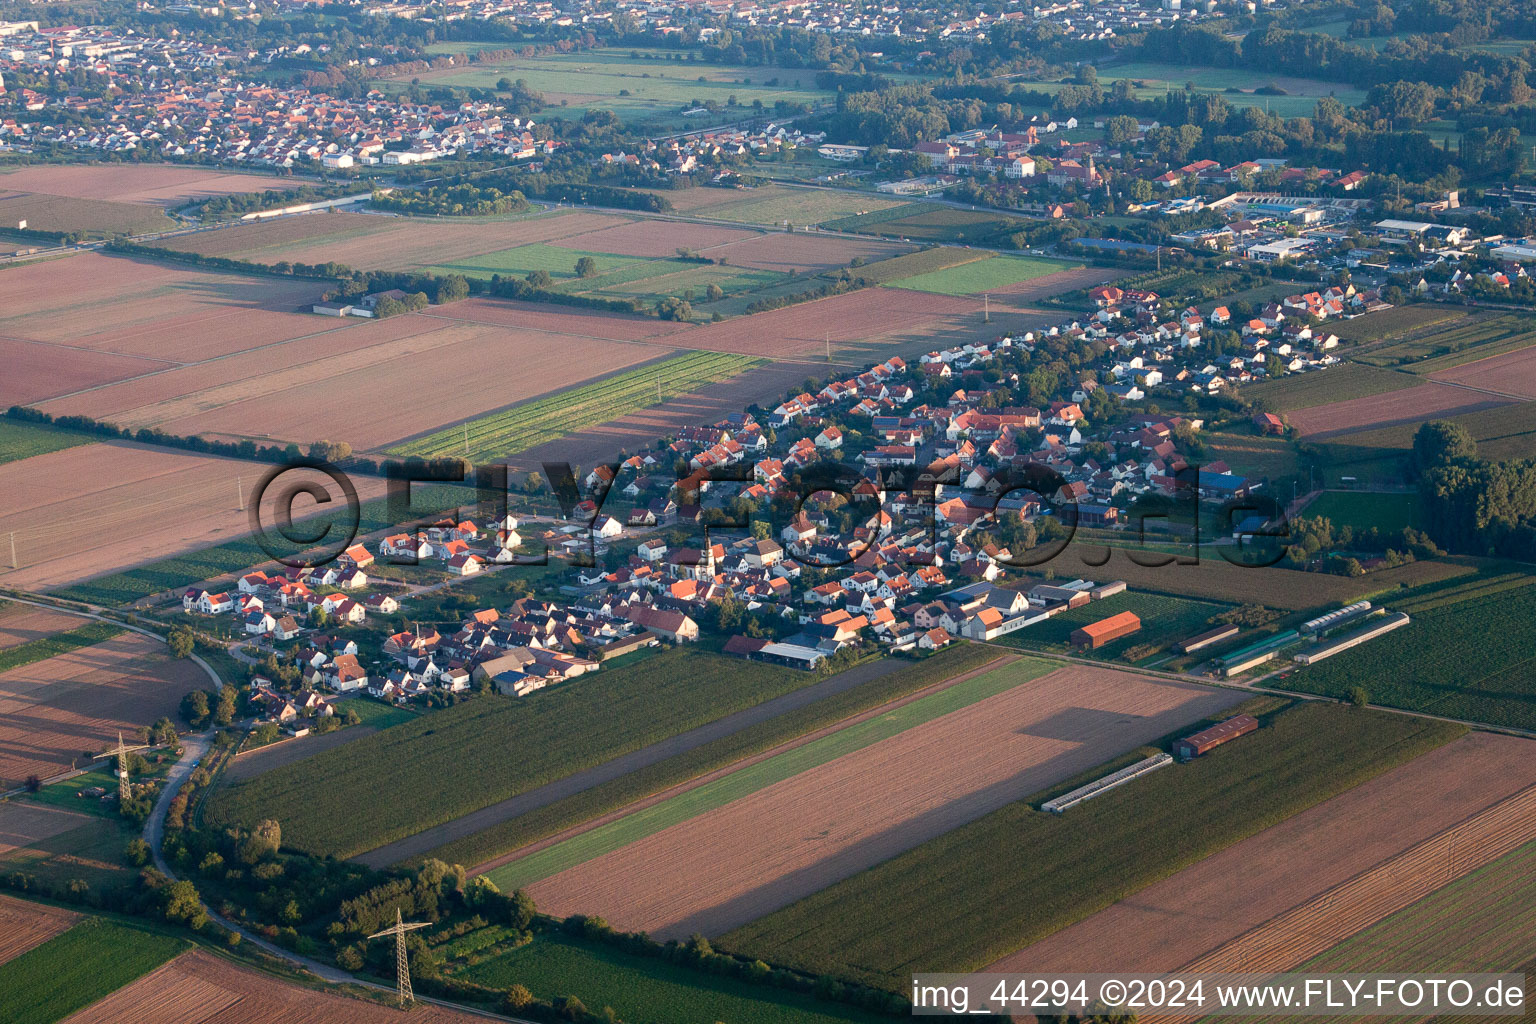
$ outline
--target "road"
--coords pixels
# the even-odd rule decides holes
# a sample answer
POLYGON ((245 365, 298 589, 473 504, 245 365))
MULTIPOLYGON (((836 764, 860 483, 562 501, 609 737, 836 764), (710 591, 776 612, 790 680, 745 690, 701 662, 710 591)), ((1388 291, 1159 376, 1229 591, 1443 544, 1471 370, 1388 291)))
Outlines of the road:
POLYGON ((880 658, 656 743, 502 801, 352 858, 370 867, 382 868, 425 854, 453 840, 463 838, 646 767, 863 684, 897 670, 904 663, 892 658, 880 658))

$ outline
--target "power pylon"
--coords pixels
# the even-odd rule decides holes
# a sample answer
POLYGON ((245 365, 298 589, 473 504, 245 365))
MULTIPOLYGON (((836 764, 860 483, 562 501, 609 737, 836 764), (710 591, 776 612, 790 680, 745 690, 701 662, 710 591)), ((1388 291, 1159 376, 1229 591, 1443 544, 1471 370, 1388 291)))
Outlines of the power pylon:
POLYGON ((130 747, 125 745, 120 730, 116 747, 104 752, 102 756, 116 756, 119 785, 119 807, 124 806, 130 797, 130 785, 127 758, 128 754, 139 750, 148 749, 149 745, 143 744, 130 747))
POLYGON ((397 979, 397 986, 399 997, 399 1007, 403 1009, 414 1000, 409 971, 406 947, 404 940, 405 933, 413 930, 428 927, 430 923, 405 923, 397 905, 397 921, 394 926, 368 936, 369 940, 393 935, 396 939, 397 979))

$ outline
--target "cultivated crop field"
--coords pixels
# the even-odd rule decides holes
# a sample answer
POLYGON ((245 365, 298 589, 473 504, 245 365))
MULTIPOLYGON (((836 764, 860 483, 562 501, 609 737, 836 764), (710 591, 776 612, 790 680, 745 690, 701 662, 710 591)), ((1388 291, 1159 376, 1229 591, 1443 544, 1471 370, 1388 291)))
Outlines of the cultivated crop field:
POLYGON ((32 949, 0 965, 0 1018, 11 1024, 54 1024, 161 965, 190 946, 187 940, 89 918, 32 949))
POLYGON ((1453 417, 1509 404, 1510 400, 1437 383, 1424 383, 1419 386, 1296 410, 1286 417, 1301 435, 1317 439, 1381 428, 1408 426, 1410 430, 1425 419, 1453 417))
POLYGON ((86 751, 100 751, 115 741, 118 730, 133 731, 163 716, 174 716, 182 695, 208 683, 206 675, 190 660, 172 660, 158 643, 138 634, 128 633, 0 673, 0 780, 11 786, 33 774, 46 778, 71 768, 86 751))
POLYGON ((1019 284, 1070 269, 1070 265, 1056 261, 1012 256, 995 255, 991 258, 892 281, 889 286, 948 295, 972 295, 1019 284))
POLYGON ((1390 341, 1429 330, 1439 325, 1464 323, 1472 317, 1465 311, 1429 303, 1398 306, 1337 322, 1330 329, 1343 340, 1362 342, 1390 341))
MULTIPOLYGON (((1428 374, 1476 360, 1524 348, 1536 342, 1536 320, 1519 314, 1473 315, 1447 321, 1430 320, 1428 326, 1408 333, 1400 340, 1381 348, 1373 348, 1356 356, 1357 361, 1378 366, 1401 366, 1418 374, 1428 374)), ((1368 322, 1373 314, 1361 319, 1368 322)))
POLYGON ((656 803, 652 803, 512 861, 486 873, 503 890, 521 888, 670 827, 750 795, 762 789, 996 695, 1052 670, 1055 664, 1033 659, 1027 662, 970 675, 945 688, 914 701, 886 709, 873 717, 850 723, 766 759, 747 764, 656 803))
MULTIPOLYGON (((1468 411, 1454 412, 1440 418, 1448 418, 1465 427, 1478 443, 1480 457, 1493 460, 1529 458, 1536 449, 1536 402, 1493 403, 1468 411)), ((1376 429, 1364 429, 1335 438, 1340 445, 1353 447, 1358 450, 1410 449, 1418 425, 1414 420, 1376 429)), ((1433 411, 1427 411, 1422 418, 1433 418, 1433 411)))
POLYGON ((75 629, 89 621, 78 616, 55 610, 8 602, 0 602, 0 652, 5 652, 20 646, 47 639, 61 633, 75 629))
POLYGON ((0 965, 67 930, 79 919, 77 914, 62 909, 0 895, 0 965))
POLYGON ((1264 408, 1283 413, 1385 394, 1421 385, 1422 381, 1410 374, 1354 363, 1343 363, 1335 366, 1248 385, 1241 389, 1242 395, 1251 401, 1262 402, 1264 408))
POLYGON ((941 207, 921 210, 896 219, 871 218, 849 230, 871 230, 882 235, 894 235, 918 241, 946 244, 961 244, 988 241, 1003 233, 1017 230, 1023 223, 1020 219, 1003 214, 941 207))
POLYGON ((1237 702, 1236 693, 1086 667, 1064 668, 1036 678, 1039 666, 1028 658, 994 670, 1002 680, 1020 679, 1012 688, 794 775, 535 884, 528 889, 541 908, 557 914, 595 913, 626 930, 643 930, 664 938, 719 934, 794 902, 1046 786, 1237 702))
POLYGON ((825 681, 826 691, 814 686, 793 693, 797 705, 668 757, 534 810, 480 829, 472 835, 432 849, 432 855, 448 862, 470 865, 476 872, 487 872, 556 841, 704 783, 901 704, 965 681, 1002 657, 995 649, 961 642, 916 662, 897 665, 891 660, 866 664, 825 681))
POLYGON ((312 852, 351 856, 454 818, 810 683, 814 675, 692 651, 671 650, 620 668, 604 670, 525 699, 483 697, 361 739, 293 765, 282 767, 215 795, 206 812, 214 820, 231 822, 276 817, 283 823, 285 844, 312 852), (364 798, 383 786, 396 795, 385 805, 364 798), (330 781, 318 792, 312 783, 318 772, 330 781), (441 781, 427 788, 412 782, 428 776, 441 781), (522 750, 523 756, 508 758, 507 750, 522 750))
POLYGON ((0 222, 15 226, 24 220, 30 230, 83 233, 93 237, 104 237, 121 233, 134 234, 172 229, 178 225, 158 207, 139 203, 122 203, 55 195, 42 192, 13 192, 0 176, 0 222))
POLYGON ((712 352, 688 352, 522 405, 388 449, 392 455, 465 455, 472 459, 507 457, 634 410, 675 399, 705 385, 722 381, 765 362, 712 352))
POLYGON ((1536 346, 1536 331, 1525 336, 1524 348, 1504 354, 1491 354, 1487 357, 1459 364, 1453 369, 1435 369, 1434 379, 1536 400, 1536 346))
POLYGON ((636 1024, 670 1024, 677 1021, 750 1021, 756 1024, 837 1024, 851 1021, 866 1024, 890 1020, 840 1004, 691 971, 655 958, 635 956, 607 947, 584 944, 562 936, 540 935, 526 946, 485 960, 454 976, 499 989, 521 983, 542 999, 574 993, 588 1007, 612 1007, 622 1020, 636 1024))
POLYGON ((1342 697, 1356 686, 1364 686, 1372 702, 1463 719, 1522 728, 1536 728, 1536 587, 1522 586, 1492 594, 1446 595, 1451 603, 1437 604, 1433 598, 1406 607, 1414 621, 1388 635, 1299 671, 1286 680, 1287 688, 1342 697))
MULTIPOLYGON (((192 950, 124 987, 112 986, 118 990, 67 1018, 66 1024, 183 1024, 194 1019, 198 1024, 263 1024, 277 1020, 287 1024, 395 1024, 403 1015, 392 1004, 376 1003, 294 985, 227 961, 201 950, 192 950)), ((485 1018, 419 1002, 408 1013, 411 1024, 473 1024, 485 1018)))
POLYGON ((1204 859, 1071 926, 987 966, 989 971, 1012 972, 1094 971, 1171 972, 1270 920, 1536 783, 1535 742, 1487 733, 1470 733, 1204 859), (1329 856, 1315 856, 1319 843, 1327 843, 1329 856))
POLYGON ((703 253, 737 242, 757 237, 757 230, 667 221, 658 219, 644 219, 552 240, 549 244, 575 250, 601 252, 640 258, 669 258, 675 256, 680 247, 703 253))
POLYGON ((0 463, 11 462, 42 454, 90 443, 95 439, 90 435, 39 424, 28 423, 0 418, 0 463))
POLYGON ((1086 917, 1218 851, 1460 736, 1460 726, 1321 704, 1303 704, 1265 716, 1266 727, 1188 764, 1164 769, 1057 816, 1033 809, 1037 793, 720 938, 720 946, 777 963, 825 971, 903 991, 913 970, 975 970, 1086 917), (1179 842, 1147 843, 1148 835, 1178 835, 1179 842))
POLYGON ((0 190, 8 189, 84 199, 174 207, 213 196, 298 187, 306 182, 297 178, 224 172, 202 167, 165 164, 117 164, 40 165, 0 171, 0 190))
POLYGON ((698 216, 747 224, 802 227, 905 205, 905 201, 888 199, 865 194, 826 189, 812 189, 773 185, 751 189, 726 191, 726 201, 708 206, 696 212, 698 216))
POLYGON ((936 246, 887 259, 858 269, 859 276, 878 284, 885 284, 911 277, 915 277, 991 258, 991 254, 985 251, 949 246, 936 246))
MULTIPOLYGON (((73 622, 68 626, 51 630, 26 642, 6 643, 0 649, 0 672, 6 671, 105 641, 124 632, 123 628, 113 624, 88 620, 71 616, 73 622)), ((0 635, 8 639, 12 635, 6 627, 6 620, 0 619, 0 635)), ((49 612, 38 609, 37 614, 47 619, 49 612)))
MULTIPOLYGON (((767 232, 705 252, 708 256, 725 261, 729 266, 783 273, 800 273, 825 272, 848 266, 857 258, 871 264, 908 252, 911 247, 881 240, 849 238, 809 233, 767 232)), ((864 277, 864 269, 854 269, 854 273, 864 277)))

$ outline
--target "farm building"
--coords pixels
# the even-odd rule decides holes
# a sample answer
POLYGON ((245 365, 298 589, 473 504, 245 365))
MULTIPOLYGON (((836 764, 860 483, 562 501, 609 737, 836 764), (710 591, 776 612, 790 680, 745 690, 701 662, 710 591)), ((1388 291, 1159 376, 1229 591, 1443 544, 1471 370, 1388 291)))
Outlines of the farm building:
POLYGON ((1225 625, 1201 633, 1186 639, 1174 645, 1174 652, 1181 654, 1190 654, 1209 647, 1219 642, 1237 636, 1240 631, 1237 625, 1225 625))
POLYGON ((1088 592, 1092 600, 1100 600, 1126 591, 1128 585, 1123 581, 1112 581, 1093 588, 1088 592))
POLYGON ((1224 677, 1230 678, 1274 658, 1282 648, 1298 643, 1300 639, 1296 631, 1292 630, 1253 643, 1229 654, 1219 660, 1224 677))
POLYGON ((1408 624, 1411 620, 1408 614, 1400 612, 1387 615, 1365 627, 1340 637, 1325 642, 1293 656, 1295 662, 1304 665, 1310 665, 1378 637, 1408 624))
POLYGON ((1174 753, 1180 760, 1187 761, 1206 753, 1215 747, 1258 729, 1259 723, 1252 715, 1241 714, 1209 728, 1175 741, 1173 747, 1174 753))
POLYGON ((1167 754, 1159 753, 1046 802, 1041 805, 1041 809, 1058 814, 1114 788, 1172 763, 1172 758, 1167 754))
POLYGON ((1141 627, 1141 622, 1138 616, 1131 612, 1125 611, 1073 630, 1069 641, 1075 646, 1085 649, 1096 649, 1108 643, 1139 631, 1141 627))
POLYGON ((1366 614, 1373 608, 1372 603, 1368 600, 1363 600, 1304 622, 1300 628, 1300 632, 1307 635, 1317 636, 1366 614))

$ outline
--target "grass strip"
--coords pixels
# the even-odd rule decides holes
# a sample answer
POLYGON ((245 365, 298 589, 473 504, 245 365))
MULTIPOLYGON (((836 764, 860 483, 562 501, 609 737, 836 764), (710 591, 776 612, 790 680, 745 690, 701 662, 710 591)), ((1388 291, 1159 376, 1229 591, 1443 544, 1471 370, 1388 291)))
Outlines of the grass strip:
POLYGON ((716 740, 433 850, 430 855, 454 864, 477 865, 664 790, 917 691, 949 677, 977 669, 999 657, 1000 651, 962 643, 845 692, 836 694, 716 740))

